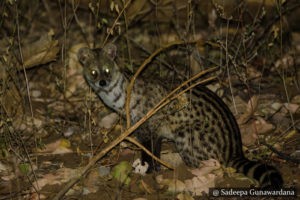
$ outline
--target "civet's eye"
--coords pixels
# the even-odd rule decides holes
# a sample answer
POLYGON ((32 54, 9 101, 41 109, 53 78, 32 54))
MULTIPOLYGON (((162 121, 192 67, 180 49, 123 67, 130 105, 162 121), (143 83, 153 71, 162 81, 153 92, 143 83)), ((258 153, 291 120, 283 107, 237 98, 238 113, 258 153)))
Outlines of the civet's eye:
POLYGON ((93 79, 96 79, 98 76, 98 74, 97 70, 91 70, 90 74, 93 79))
POLYGON ((106 67, 104 69, 104 73, 105 75, 109 75, 110 74, 110 70, 106 67))

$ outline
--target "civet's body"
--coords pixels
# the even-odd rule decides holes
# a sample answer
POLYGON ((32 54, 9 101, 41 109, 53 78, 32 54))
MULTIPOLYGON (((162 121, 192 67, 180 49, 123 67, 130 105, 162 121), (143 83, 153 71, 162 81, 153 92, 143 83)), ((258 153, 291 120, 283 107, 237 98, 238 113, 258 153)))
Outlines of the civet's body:
MULTIPOLYGON (((188 166, 199 167, 200 161, 212 158, 219 160, 223 165, 234 167, 240 172, 259 181, 261 186, 266 188, 273 187, 277 188, 282 187, 283 181, 281 175, 274 167, 255 161, 251 161, 244 157, 242 150, 242 145, 240 131, 234 116, 224 102, 214 93, 205 87, 201 86, 190 92, 183 94, 179 100, 175 100, 148 120, 134 133, 144 146, 150 150, 159 157, 162 137, 174 141, 179 154, 188 166)), ((125 116, 124 110, 126 95, 126 89, 129 82, 120 70, 114 60, 116 53, 116 47, 110 44, 101 49, 97 49, 93 50, 86 48, 79 49, 78 57, 84 68, 83 72, 88 83, 107 106, 125 116)), ((141 118, 168 93, 162 86, 149 80, 137 79, 133 89, 130 103, 131 119, 132 123, 137 122, 141 118)), ((149 162, 150 166, 156 166, 150 158, 143 152, 141 160, 149 162)))

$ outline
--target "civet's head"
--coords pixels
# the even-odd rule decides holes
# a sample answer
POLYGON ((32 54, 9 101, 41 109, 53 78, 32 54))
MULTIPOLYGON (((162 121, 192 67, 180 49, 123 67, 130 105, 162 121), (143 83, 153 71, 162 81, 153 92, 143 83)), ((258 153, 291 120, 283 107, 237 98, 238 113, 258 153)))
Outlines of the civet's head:
POLYGON ((114 79, 114 78, 118 73, 118 67, 114 61, 116 54, 117 49, 115 45, 111 44, 107 44, 104 48, 100 49, 95 49, 93 50, 89 48, 85 47, 80 49, 77 55, 79 61, 83 66, 83 72, 86 79, 91 86, 96 90, 100 89, 104 89, 110 85, 114 79))

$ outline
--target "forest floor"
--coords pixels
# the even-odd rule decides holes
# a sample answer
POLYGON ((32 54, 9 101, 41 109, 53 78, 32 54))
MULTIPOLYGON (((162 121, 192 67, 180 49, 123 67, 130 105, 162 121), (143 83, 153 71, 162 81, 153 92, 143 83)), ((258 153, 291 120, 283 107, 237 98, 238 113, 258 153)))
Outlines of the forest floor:
MULTIPOLYGON (((76 56, 79 49, 84 46, 99 47, 104 43, 113 42, 118 46, 118 63, 129 76, 158 48, 175 41, 183 40, 187 43, 166 49, 152 60, 142 76, 150 79, 157 78, 170 90, 199 71, 218 65, 217 80, 207 86, 224 100, 235 116, 240 127, 246 157, 253 160, 262 160, 266 163, 274 166, 282 173, 285 188, 295 188, 300 192, 300 27, 290 28, 299 20, 286 15, 285 9, 295 8, 300 14, 299 4, 295 4, 265 5, 266 9, 259 10, 252 21, 243 15, 239 20, 222 15, 216 6, 198 4, 193 1, 187 3, 180 1, 163 1, 155 7, 152 1, 143 0, 132 3, 121 1, 104 1, 99 5, 84 1, 74 5, 72 1, 54 2, 45 0, 33 5, 26 2, 15 2, 5 1, 1 6, 2 11, 0 50, 1 54, 0 67, 1 92, 0 147, 0 199, 53 199, 72 179, 77 178, 76 184, 68 189, 62 199, 133 199, 137 200, 148 199, 213 199, 208 188, 247 188, 257 185, 256 181, 237 173, 233 169, 222 166, 215 160, 204 161, 200 169, 193 169, 186 166, 170 141, 163 141, 162 159, 176 168, 172 170, 163 167, 159 172, 143 175, 135 173, 132 163, 140 157, 141 149, 125 140, 103 156, 82 175, 83 170, 93 158, 126 130, 125 120, 104 105, 88 86, 82 75, 82 67, 79 63, 76 56), (278 15, 276 11, 280 6, 282 15, 278 15), (126 6, 127 16, 123 13, 126 6), (188 41, 197 41, 192 44, 188 41)), ((243 8, 251 13, 253 5, 243 8)), ((228 10, 234 17, 234 8, 228 10)))

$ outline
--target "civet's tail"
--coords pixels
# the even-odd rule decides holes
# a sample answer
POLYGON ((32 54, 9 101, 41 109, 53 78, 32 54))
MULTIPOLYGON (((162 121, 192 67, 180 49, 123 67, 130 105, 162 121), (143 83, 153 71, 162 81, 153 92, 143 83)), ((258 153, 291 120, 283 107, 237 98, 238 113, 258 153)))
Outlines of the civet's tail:
POLYGON ((238 172, 242 173, 249 177, 253 178, 259 181, 260 185, 261 188, 266 189, 277 189, 282 188, 283 184, 283 180, 281 175, 278 170, 274 167, 260 162, 255 161, 251 161, 246 158, 236 158, 238 159, 234 159, 229 162, 228 166, 235 168, 238 172))

